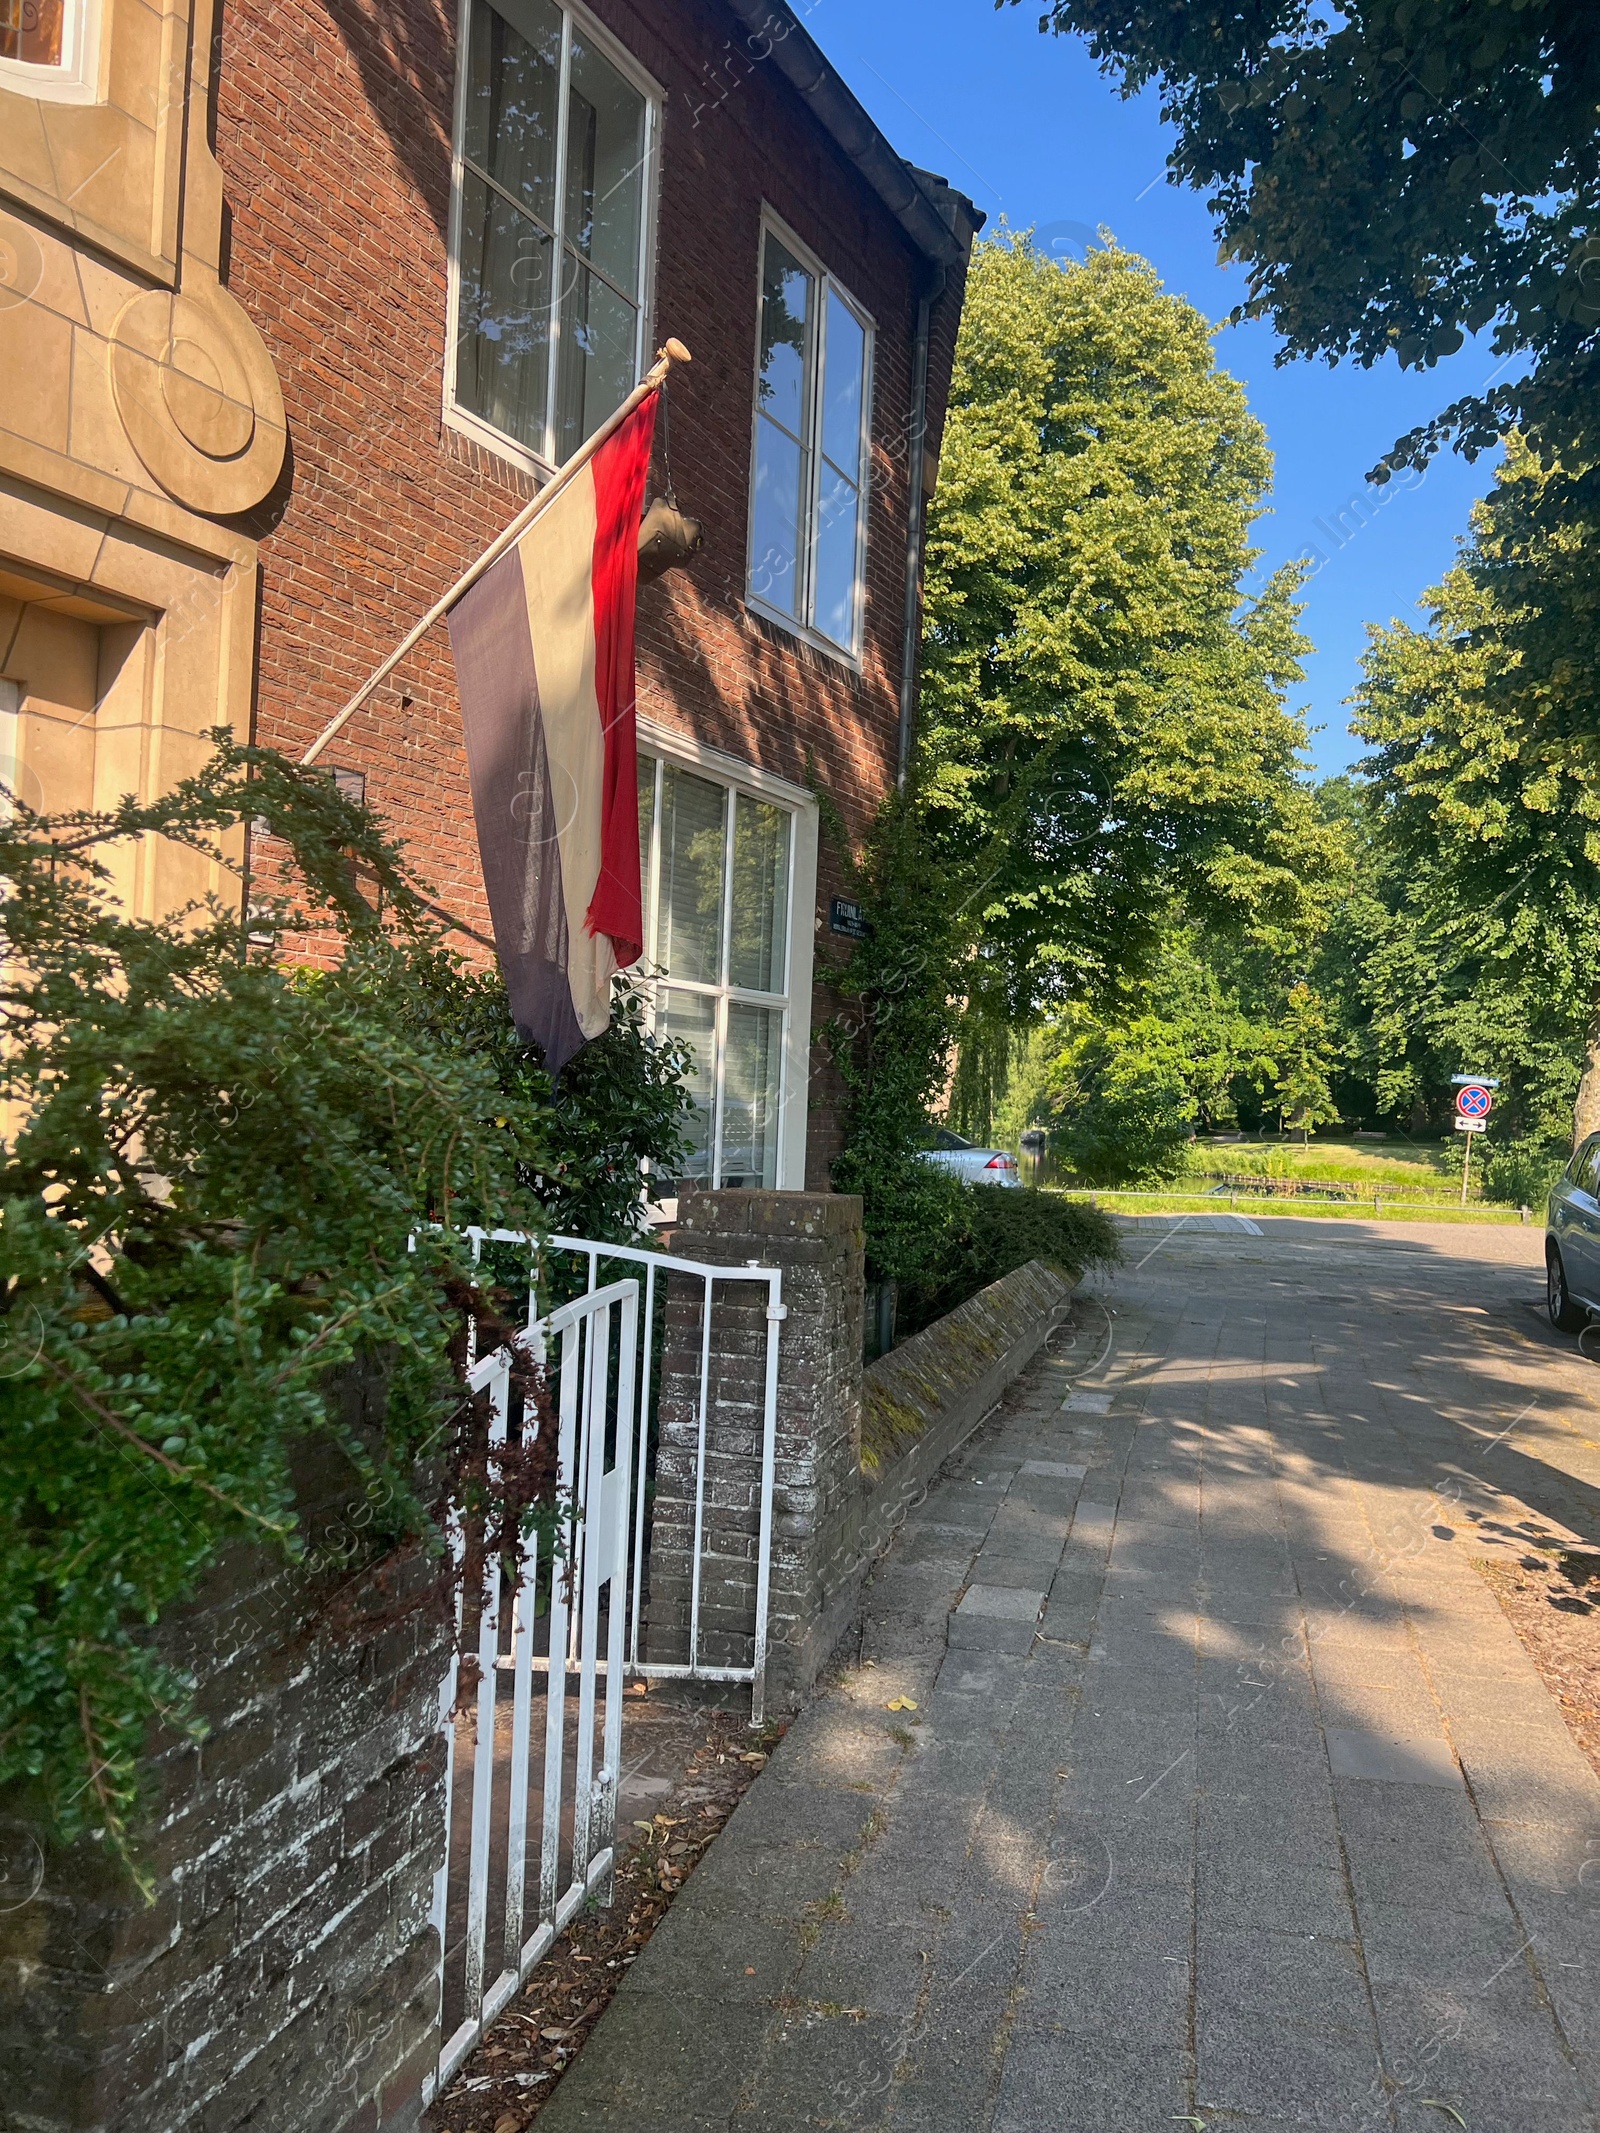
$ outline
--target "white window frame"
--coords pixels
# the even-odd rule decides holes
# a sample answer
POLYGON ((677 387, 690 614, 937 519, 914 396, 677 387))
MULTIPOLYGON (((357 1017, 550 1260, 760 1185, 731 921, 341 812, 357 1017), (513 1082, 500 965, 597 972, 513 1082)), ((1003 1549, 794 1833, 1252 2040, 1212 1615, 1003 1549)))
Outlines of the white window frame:
MULTIPOLYGON (((876 335, 875 320, 850 290, 768 205, 763 202, 756 268, 756 369, 752 387, 752 402, 745 604, 784 631, 861 671, 863 663, 867 534, 870 505, 871 452, 876 335), (760 425, 760 357, 764 285, 763 269, 766 241, 770 232, 818 281, 817 321, 825 318, 829 293, 837 295, 864 330, 865 340, 853 641, 846 647, 804 618, 809 613, 814 591, 814 560, 822 468, 820 437, 825 365, 813 360, 810 401, 804 415, 809 476, 805 504, 805 527, 797 567, 805 574, 800 618, 789 614, 755 592, 756 472, 760 425)), ((813 322, 813 343, 819 329, 813 322)))
POLYGON ((710 1182, 714 1185, 721 1167, 727 1001, 739 1000, 783 1010, 775 1190, 804 1190, 809 1093, 819 810, 814 796, 805 789, 641 716, 638 721, 639 749, 740 795, 782 808, 791 818, 788 882, 786 994, 763 994, 726 983, 704 984, 656 974, 649 958, 659 911, 659 807, 655 811, 646 882, 646 955, 639 967, 649 994, 650 1027, 655 1028, 658 985, 717 997, 717 1054, 711 1078, 714 1100, 710 1182))
POLYGON ((62 61, 52 66, 0 57, 0 88, 45 102, 92 103, 99 101, 102 0, 65 0, 62 61))
MULTIPOLYGON (((646 109, 640 225, 640 280, 634 382, 642 378, 653 336, 660 138, 665 91, 614 36, 575 0, 552 0, 563 16, 560 101, 554 199, 555 291, 549 348, 546 436, 548 442, 557 385, 560 343, 559 294, 565 251, 567 93, 574 26, 643 97, 646 109)), ((459 340, 461 281, 460 265, 465 163, 464 152, 469 82, 469 23, 472 6, 492 5, 492 0, 458 0, 457 50, 447 254, 447 309, 442 411, 444 424, 543 480, 554 471, 555 463, 455 400, 459 340)))

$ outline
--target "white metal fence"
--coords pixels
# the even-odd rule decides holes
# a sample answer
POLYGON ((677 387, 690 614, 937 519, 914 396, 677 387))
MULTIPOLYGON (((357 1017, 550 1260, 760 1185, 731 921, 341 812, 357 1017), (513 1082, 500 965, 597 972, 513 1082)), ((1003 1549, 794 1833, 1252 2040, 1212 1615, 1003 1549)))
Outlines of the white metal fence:
MULTIPOLYGON (((767 1640, 782 1274, 775 1268, 718 1266, 644 1248, 565 1238, 537 1243, 517 1232, 470 1230, 475 1257, 487 1247, 543 1253, 547 1289, 557 1264, 587 1281, 587 1291, 544 1311, 530 1263, 527 1320, 515 1341, 544 1368, 558 1433, 556 1538, 541 1555, 535 1539, 520 1538, 515 1580, 503 1578, 498 1560, 486 1567, 480 1605, 475 1694, 463 1698, 460 1661, 453 1660, 439 1696, 446 1757, 444 1856, 435 1878, 434 1917, 440 1935, 442 2048, 429 2098, 448 2083, 489 2025, 586 1899, 611 1900, 625 1681, 629 1674, 750 1684, 753 1724, 762 1719, 767 1640), (760 1479, 755 1500, 748 1665, 710 1660, 703 1651, 702 1598, 708 1543, 708 1472, 718 1395, 717 1294, 730 1283, 765 1287, 760 1479), (699 1383, 692 1407, 693 1490, 685 1657, 651 1657, 647 1641, 651 1479, 665 1283, 678 1274, 678 1310, 698 1293, 699 1383), (543 1693, 542 1754, 535 1756, 536 1707, 543 1693)), ((471 1363, 469 1387, 490 1397, 490 1445, 524 1441, 541 1427, 537 1414, 517 1412, 511 1352, 503 1347, 471 1363)), ((450 1537, 459 1563, 467 1552, 459 1523, 450 1537)))

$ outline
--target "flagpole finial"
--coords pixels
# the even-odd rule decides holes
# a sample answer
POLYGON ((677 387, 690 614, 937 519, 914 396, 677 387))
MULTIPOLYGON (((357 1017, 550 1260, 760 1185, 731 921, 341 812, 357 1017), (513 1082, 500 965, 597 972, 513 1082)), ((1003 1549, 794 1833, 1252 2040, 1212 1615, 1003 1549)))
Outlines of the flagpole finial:
POLYGON ((671 367, 674 363, 689 364, 692 360, 690 352, 682 342, 675 338, 669 338, 657 351, 657 359, 644 381, 645 387, 654 389, 665 383, 671 367))

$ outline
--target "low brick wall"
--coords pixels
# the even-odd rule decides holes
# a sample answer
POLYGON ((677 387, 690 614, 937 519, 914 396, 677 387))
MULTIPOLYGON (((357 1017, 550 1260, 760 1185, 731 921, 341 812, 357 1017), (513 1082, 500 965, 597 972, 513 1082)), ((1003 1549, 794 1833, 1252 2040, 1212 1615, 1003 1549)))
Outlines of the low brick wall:
POLYGON ((860 1546, 870 1562, 892 1534, 907 1503, 969 1435, 1040 1348, 1062 1316, 1076 1287, 1075 1279, 1037 1259, 1013 1271, 872 1364, 863 1373, 861 1463, 864 1490, 860 1546))
POLYGON ((430 1920, 433 1875, 441 1854, 443 1757, 436 1710, 449 1639, 437 1565, 418 1554, 390 1560, 343 1586, 336 1605, 281 1559, 243 1548, 222 1561, 190 1605, 161 1626, 162 1647, 195 1673, 206 1739, 158 1747, 148 1772, 155 1811, 143 1852, 155 1876, 155 1903, 146 1904, 99 1845, 53 1846, 30 1816, 24 1795, 0 1795, 7 1903, 0 1907, 0 2127, 11 2133, 223 2133, 248 2126, 284 2133, 403 2133, 420 2123, 420 2086, 437 2053, 437 1936, 430 1920))

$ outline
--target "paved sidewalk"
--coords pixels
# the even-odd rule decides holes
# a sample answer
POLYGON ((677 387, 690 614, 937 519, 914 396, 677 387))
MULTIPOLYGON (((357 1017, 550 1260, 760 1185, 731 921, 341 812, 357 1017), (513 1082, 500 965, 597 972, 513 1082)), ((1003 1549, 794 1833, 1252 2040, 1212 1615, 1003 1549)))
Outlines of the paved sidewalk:
POLYGON ((801 1717, 680 1898, 538 2123, 541 2133, 886 2127, 943 2133, 1170 2133, 1175 2123, 1266 2133, 1317 2125, 1350 2133, 1600 2133, 1600 1788, 1469 1557, 1543 1533, 1600 1535, 1595 1369, 1539 1322, 1539 1232, 1275 1221, 1260 1235, 1140 1231, 1124 1273, 1092 1294, 954 1473, 920 1505, 870 1589, 861 1659, 801 1717))

